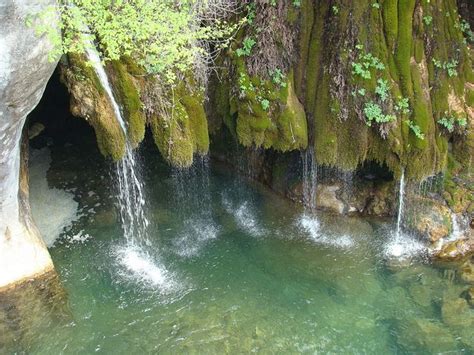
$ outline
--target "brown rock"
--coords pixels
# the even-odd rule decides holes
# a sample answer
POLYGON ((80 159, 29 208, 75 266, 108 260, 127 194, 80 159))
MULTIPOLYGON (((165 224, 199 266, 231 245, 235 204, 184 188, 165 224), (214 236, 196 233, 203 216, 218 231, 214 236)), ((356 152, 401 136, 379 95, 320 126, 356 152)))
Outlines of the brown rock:
POLYGON ((461 297, 463 297, 468 303, 471 307, 474 307, 474 287, 471 286, 471 287, 461 293, 461 297))
POLYGON ((401 322, 398 334, 398 343, 404 348, 409 351, 414 351, 418 353, 423 349, 430 353, 438 353, 451 350, 456 347, 456 341, 447 328, 439 324, 426 319, 410 319, 404 322, 401 322))
POLYGON ((406 214, 407 218, 407 227, 415 232, 423 238, 433 243, 449 235, 451 227, 451 212, 449 208, 438 201, 428 198, 417 197, 412 199, 408 205, 408 210, 406 214))
POLYGON ((473 245, 469 239, 461 239, 444 244, 441 249, 434 254, 435 258, 441 261, 458 261, 463 259, 471 253, 473 252, 473 245))
POLYGON ((448 325, 454 327, 462 327, 462 328, 474 326, 474 317, 471 316, 471 311, 466 299, 458 297, 460 298, 451 299, 444 301, 441 310, 443 322, 448 325))
POLYGON ((461 279, 465 282, 469 283, 474 284, 474 262, 471 257, 471 259, 463 263, 459 269, 459 274, 461 279))
POLYGON ((338 198, 336 193, 340 190, 340 186, 336 185, 324 185, 322 184, 318 186, 317 192, 317 196, 316 201, 317 207, 331 211, 339 214, 343 214, 345 209, 344 203, 340 200, 338 198))

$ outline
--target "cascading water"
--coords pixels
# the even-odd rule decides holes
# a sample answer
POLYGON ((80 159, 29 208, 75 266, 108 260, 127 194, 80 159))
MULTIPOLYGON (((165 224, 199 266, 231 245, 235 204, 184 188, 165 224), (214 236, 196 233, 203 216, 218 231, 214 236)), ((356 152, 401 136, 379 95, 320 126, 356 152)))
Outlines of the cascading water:
POLYGON ((397 226, 396 233, 397 237, 400 237, 401 233, 401 226, 403 219, 404 204, 405 184, 405 172, 403 169, 402 172, 399 185, 399 200, 398 207, 397 222, 397 226))
POLYGON ((146 230, 149 224, 145 214, 145 202, 143 190, 143 186, 141 181, 137 157, 134 152, 127 137, 127 126, 124 120, 119 106, 114 96, 106 73, 102 65, 97 51, 92 48, 87 48, 86 53, 105 91, 112 106, 115 116, 121 127, 126 138, 126 145, 124 157, 116 163, 116 174, 118 186, 119 209, 122 226, 127 243, 134 245, 145 244, 150 244, 146 234, 146 230))
POLYGON ((200 250, 205 246, 207 242, 218 237, 219 229, 214 220, 212 207, 209 158, 206 156, 196 156, 194 163, 189 169, 176 169, 172 174, 172 181, 174 193, 175 207, 177 213, 182 224, 178 227, 180 231, 178 238, 174 238, 173 242, 174 252, 183 257, 193 257, 199 254, 200 250))
POLYGON ((313 149, 308 149, 302 154, 303 174, 303 202, 306 210, 310 211, 314 211, 316 207, 316 200, 317 178, 317 165, 315 161, 314 153, 313 149))
POLYGON ((405 172, 403 169, 402 172, 399 184, 399 198, 396 229, 392 234, 389 241, 384 246, 385 250, 384 251, 385 256, 390 259, 408 260, 415 256, 419 255, 426 251, 425 245, 416 239, 409 235, 405 235, 402 231, 402 225, 404 216, 405 198, 405 190, 406 186, 405 177, 405 172))
POLYGON ((125 269, 123 276, 147 285, 158 286, 161 291, 168 291, 175 286, 167 270, 160 266, 154 259, 147 248, 151 243, 147 233, 149 222, 145 213, 145 202, 144 189, 140 173, 139 161, 128 139, 127 126, 119 106, 115 98, 106 73, 96 50, 91 44, 86 50, 87 57, 91 63, 112 106, 115 116, 123 131, 126 139, 125 153, 122 159, 115 163, 115 169, 118 192, 118 203, 120 218, 126 242, 125 246, 120 247, 116 252, 120 263, 125 269))
POLYGON ((297 223, 310 235, 313 240, 320 240, 321 236, 319 232, 320 227, 319 222, 314 213, 316 206, 317 175, 317 166, 314 155, 314 151, 310 148, 305 151, 302 155, 302 162, 303 168, 302 172, 304 212, 297 223))

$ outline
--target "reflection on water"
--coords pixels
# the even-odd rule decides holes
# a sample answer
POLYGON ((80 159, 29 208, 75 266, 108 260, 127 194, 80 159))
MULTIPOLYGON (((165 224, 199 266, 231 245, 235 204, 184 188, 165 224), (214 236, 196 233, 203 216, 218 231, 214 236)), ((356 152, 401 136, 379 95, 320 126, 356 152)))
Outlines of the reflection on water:
POLYGON ((30 292, 35 299, 24 296, 0 300, 0 352, 57 353, 232 353, 240 352, 287 353, 399 353, 474 352, 474 312, 464 296, 468 285, 461 282, 455 272, 436 268, 415 258, 402 263, 393 263, 409 250, 413 257, 419 252, 408 243, 399 243, 388 228, 392 223, 319 214, 315 216, 294 205, 215 167, 209 170, 203 161, 200 167, 177 176, 153 156, 145 159, 151 246, 148 253, 126 247, 109 192, 106 167, 91 160, 85 169, 79 150, 55 150, 49 175, 53 186, 73 188, 83 215, 50 251, 68 296, 68 313, 64 311, 65 300, 43 295, 40 291, 30 292), (77 172, 77 179, 64 181, 59 170, 67 177, 69 171, 77 172))

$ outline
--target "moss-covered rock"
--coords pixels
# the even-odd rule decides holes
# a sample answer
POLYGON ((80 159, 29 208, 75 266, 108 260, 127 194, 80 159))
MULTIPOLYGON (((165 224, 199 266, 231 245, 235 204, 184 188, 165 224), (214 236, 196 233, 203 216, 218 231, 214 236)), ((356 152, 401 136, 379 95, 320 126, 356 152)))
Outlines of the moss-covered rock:
POLYGON ((124 155, 126 140, 124 133, 119 123, 115 117, 113 109, 105 92, 94 70, 87 62, 83 56, 70 54, 66 62, 61 65, 61 78, 63 83, 67 86, 71 96, 71 111, 73 115, 84 118, 94 129, 99 149, 104 156, 109 156, 116 161, 124 155))
POLYGON ((294 90, 294 77, 292 72, 281 82, 275 83, 268 79, 264 79, 248 74, 245 63, 241 58, 235 60, 237 86, 235 90, 238 94, 231 98, 231 107, 235 108, 237 117, 235 128, 239 142, 246 147, 263 147, 267 149, 271 148, 283 152, 294 150, 302 150, 306 148, 308 143, 308 136, 306 116, 303 105, 299 101, 294 90))
MULTIPOLYGON (((139 85, 130 73, 136 73, 138 69, 137 67, 130 64, 126 65, 120 61, 112 61, 108 68, 109 77, 111 78, 116 99, 118 100, 121 105, 123 111, 124 117, 127 122, 127 137, 134 148, 144 139, 146 119, 145 114, 142 108, 139 85)), ((131 63, 132 61, 128 59, 127 63, 131 63)))
POLYGON ((156 110, 150 117, 150 122, 155 143, 163 157, 172 165, 178 167, 188 167, 192 165, 194 154, 205 155, 209 152, 209 137, 206 113, 204 109, 204 98, 202 90, 195 87, 196 85, 191 78, 180 83, 177 88, 164 93, 167 97, 159 99, 171 103, 171 107, 167 110, 156 110))

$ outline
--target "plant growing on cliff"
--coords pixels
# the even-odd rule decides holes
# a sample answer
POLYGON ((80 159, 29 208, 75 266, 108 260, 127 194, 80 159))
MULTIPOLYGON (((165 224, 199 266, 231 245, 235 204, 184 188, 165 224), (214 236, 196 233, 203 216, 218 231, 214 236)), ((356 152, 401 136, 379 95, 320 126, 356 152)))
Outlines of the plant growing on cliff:
MULTIPOLYGON (((359 76, 367 80, 371 79, 371 74, 370 69, 380 70, 384 70, 385 68, 384 64, 380 60, 380 59, 370 53, 365 53, 361 52, 358 56, 358 62, 352 62, 353 75, 359 76)), ((364 47, 360 45, 356 45, 356 49, 362 51, 364 47)))
POLYGON ((278 68, 273 71, 270 72, 270 75, 273 83, 281 88, 285 88, 287 85, 285 79, 286 81, 286 75, 278 68))
POLYGON ((446 112, 444 117, 443 117, 436 122, 446 129, 449 133, 453 133, 457 128, 459 130, 463 128, 467 125, 467 119, 464 117, 457 117, 451 116, 446 112))
POLYGON ((411 112, 409 108, 409 100, 408 98, 400 97, 399 96, 398 101, 395 105, 395 110, 405 115, 409 114, 411 112))
POLYGON ((449 77, 453 77, 458 75, 457 71, 458 61, 454 59, 448 62, 442 62, 439 60, 435 58, 432 59, 433 63, 435 67, 439 69, 446 70, 447 73, 449 77))
POLYGON ((371 127, 373 123, 386 123, 391 122, 396 120, 396 117, 392 115, 388 114, 384 114, 381 107, 377 104, 372 101, 369 102, 364 104, 364 109, 363 109, 366 119, 366 124, 371 127))
POLYGON ((471 30, 470 25, 467 21, 463 19, 458 23, 454 26, 457 28, 459 28, 466 38, 466 40, 472 43, 474 42, 474 32, 471 30))
POLYGON ((379 96, 381 101, 384 102, 389 98, 390 94, 389 95, 390 87, 388 81, 383 79, 378 79, 377 82, 377 87, 376 85, 375 93, 379 96))
POLYGON ((249 37, 248 37, 244 39, 242 43, 242 47, 237 49, 236 52, 236 53, 238 57, 245 56, 250 56, 252 49, 256 43, 256 42, 253 38, 249 37))
POLYGON ((405 123, 409 126, 410 130, 414 133, 417 138, 423 140, 425 139, 425 136, 423 132, 422 134, 421 128, 415 123, 411 120, 406 120, 405 123))
POLYGON ((237 1, 205 0, 185 1, 177 2, 173 0, 133 0, 123 1, 65 0, 59 2, 58 7, 50 7, 40 13, 31 15, 27 23, 35 28, 37 34, 47 34, 55 47, 51 54, 53 58, 65 53, 83 53, 92 42, 97 48, 103 60, 117 60, 124 56, 131 56, 150 73, 162 75, 170 83, 176 81, 177 73, 185 73, 192 68, 203 67, 212 62, 219 49, 227 47, 230 39, 240 23, 231 24, 223 20, 229 13, 234 13, 241 7, 237 1), (51 24, 51 19, 59 17, 60 33, 51 24))

